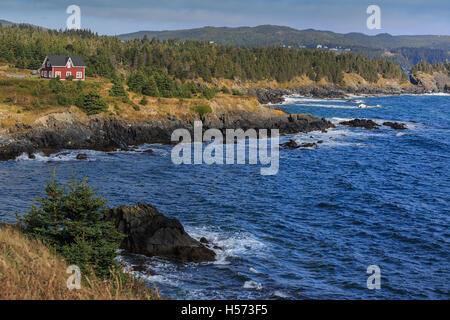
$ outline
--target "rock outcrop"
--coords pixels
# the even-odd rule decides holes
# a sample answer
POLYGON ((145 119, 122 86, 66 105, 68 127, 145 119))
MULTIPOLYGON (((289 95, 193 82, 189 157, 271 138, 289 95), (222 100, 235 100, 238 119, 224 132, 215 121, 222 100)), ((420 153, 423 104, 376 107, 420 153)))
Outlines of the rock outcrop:
POLYGON ((384 122, 383 125, 386 126, 390 127, 395 130, 407 130, 408 128, 404 123, 390 122, 384 122))
POLYGON ((159 256, 166 257, 185 262, 215 261, 215 253, 188 235, 179 221, 176 219, 167 218, 152 205, 139 203, 135 206, 121 206, 107 210, 105 216, 105 220, 113 222, 118 231, 126 235, 126 238, 122 241, 121 248, 129 252, 149 256, 159 256))
MULTIPOLYGON (((92 117, 86 121, 82 121, 68 111, 46 116, 45 121, 39 121, 29 128, 0 135, 0 160, 7 160, 15 158, 23 153, 31 154, 38 151, 42 151, 47 154, 64 149, 90 149, 108 151, 127 147, 127 145, 138 145, 146 143, 171 143, 172 132, 176 129, 184 128, 193 133, 195 119, 180 119, 170 116, 164 119, 157 118, 144 120, 129 121, 118 118, 100 115, 92 117)), ((281 134, 322 130, 333 127, 332 123, 324 119, 319 119, 309 115, 286 114, 280 111, 275 111, 265 107, 261 107, 256 111, 233 111, 209 113, 202 117, 203 125, 203 130, 214 128, 221 130, 225 133, 226 129, 278 129, 281 134)))
POLYGON ((450 75, 439 72, 434 72, 433 74, 429 74, 418 72, 410 76, 411 82, 415 85, 423 89, 424 92, 431 93, 436 93, 440 92, 445 93, 450 93, 450 75))
POLYGON ((352 119, 354 120, 340 122, 341 126, 342 125, 353 127, 359 127, 364 128, 368 130, 376 129, 379 128, 378 124, 371 120, 365 119, 352 119))

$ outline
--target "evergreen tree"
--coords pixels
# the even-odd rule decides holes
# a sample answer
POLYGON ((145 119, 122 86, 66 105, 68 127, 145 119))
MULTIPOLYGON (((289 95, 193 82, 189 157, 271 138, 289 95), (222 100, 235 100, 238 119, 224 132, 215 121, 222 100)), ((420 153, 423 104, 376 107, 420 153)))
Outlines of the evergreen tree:
POLYGON ((36 206, 33 202, 31 209, 19 222, 27 233, 43 241, 48 245, 52 247, 66 259, 69 264, 76 264, 86 273, 92 267, 97 275, 107 277, 110 273, 110 268, 116 265, 115 256, 120 243, 123 237, 110 222, 105 222, 103 212, 106 201, 99 197, 95 197, 96 193, 93 188, 87 185, 87 180, 80 181, 73 179, 72 183, 64 187, 52 179, 46 186, 46 196, 38 199, 40 206, 36 206))

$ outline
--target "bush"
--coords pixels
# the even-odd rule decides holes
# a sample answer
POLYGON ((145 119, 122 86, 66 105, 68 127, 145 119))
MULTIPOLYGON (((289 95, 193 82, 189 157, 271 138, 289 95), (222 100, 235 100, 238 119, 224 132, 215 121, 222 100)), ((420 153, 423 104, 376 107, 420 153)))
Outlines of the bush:
POLYGON ((61 94, 57 96, 57 101, 58 105, 63 106, 70 106, 72 104, 72 100, 67 96, 63 94, 61 94))
POLYGON ((105 100, 101 97, 99 93, 93 91, 91 92, 90 92, 86 95, 81 95, 77 98, 76 103, 76 105, 82 109, 87 115, 91 115, 106 111, 108 108, 108 106, 105 100))
POLYGON ((136 111, 140 111, 140 107, 138 105, 134 104, 133 105, 133 109, 136 111))
POLYGON ((227 94, 231 94, 230 90, 226 87, 224 85, 221 90, 222 93, 227 94))
POLYGON ((121 82, 115 81, 117 82, 114 82, 113 86, 110 91, 109 94, 111 96, 117 97, 119 96, 123 97, 127 96, 127 94, 121 82))
POLYGON ((202 92, 202 97, 203 97, 209 100, 213 99, 217 93, 218 92, 216 88, 204 88, 202 92))
POLYGON ((61 82, 59 77, 55 78, 52 78, 49 82, 49 87, 52 91, 52 92, 56 94, 65 93, 66 91, 66 89, 62 82, 61 82))
POLYGON ((74 78, 74 76, 72 75, 68 75, 70 76, 67 76, 66 80, 68 81, 72 81, 74 78))
POLYGON ((146 97, 143 97, 141 101, 140 100, 139 104, 144 105, 144 106, 148 104, 148 99, 147 101, 146 97))
POLYGON ((211 113, 212 111, 211 107, 208 105, 198 105, 194 107, 193 108, 194 112, 196 112, 201 116, 202 116, 208 113, 211 113))
POLYGON ((33 203, 30 209, 19 222, 25 233, 41 240, 54 249, 65 258, 68 263, 79 266, 83 273, 87 273, 92 267, 97 275, 104 277, 109 276, 111 267, 117 266, 115 255, 124 236, 117 231, 112 223, 104 221, 104 207, 106 202, 103 198, 95 197, 96 193, 92 187, 88 186, 86 179, 79 181, 74 179, 70 185, 62 186, 53 179, 46 186, 46 197, 36 199, 41 205, 37 206, 33 203))
POLYGON ((233 89, 232 92, 233 95, 238 96, 243 96, 243 95, 240 91, 233 89))

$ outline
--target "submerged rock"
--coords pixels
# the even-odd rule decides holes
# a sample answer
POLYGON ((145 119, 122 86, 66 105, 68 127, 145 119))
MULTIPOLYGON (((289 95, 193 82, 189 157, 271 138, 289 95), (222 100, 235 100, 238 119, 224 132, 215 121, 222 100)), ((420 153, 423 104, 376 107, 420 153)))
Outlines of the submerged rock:
POLYGON ((87 160, 88 158, 86 154, 82 153, 81 153, 77 155, 76 158, 78 160, 87 160))
POLYGON ((344 125, 352 127, 359 127, 364 128, 368 130, 376 129, 379 128, 378 124, 373 121, 374 120, 362 119, 355 119, 348 121, 340 122, 341 125, 344 125))
POLYGON ((125 206, 125 205, 107 210, 105 215, 105 219, 114 223, 118 231, 126 235, 126 238, 122 241, 121 248, 136 254, 142 254, 148 256, 159 256, 171 258, 185 262, 215 261, 215 253, 188 235, 181 224, 177 219, 167 218, 162 214, 152 205, 139 203, 135 206, 125 206))
POLYGON ((280 145, 281 148, 295 149, 300 147, 296 142, 295 140, 291 139, 289 141, 280 145))
POLYGON ((409 129, 407 127, 404 123, 390 122, 384 122, 383 124, 384 126, 388 126, 395 130, 405 130, 409 129))
POLYGON ((151 149, 146 149, 148 150, 144 150, 143 153, 146 153, 151 155, 155 155, 154 151, 151 149))
MULTIPOLYGON (((318 147, 317 143, 308 143, 297 144, 297 143, 295 140, 291 139, 289 141, 280 145, 281 148, 295 149, 300 148, 316 148, 318 147)), ((318 143, 323 143, 323 141, 319 141, 318 143)))

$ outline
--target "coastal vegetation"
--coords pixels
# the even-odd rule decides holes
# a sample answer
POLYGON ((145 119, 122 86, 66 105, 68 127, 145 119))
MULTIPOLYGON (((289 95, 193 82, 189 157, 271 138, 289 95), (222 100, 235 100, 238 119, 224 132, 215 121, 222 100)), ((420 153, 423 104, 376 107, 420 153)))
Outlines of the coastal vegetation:
POLYGON ((3 225, 0 229, 0 276, 2 287, 0 299, 154 299, 159 297, 146 287, 144 282, 123 271, 116 259, 117 251, 124 236, 118 232, 112 223, 104 220, 105 200, 96 196, 94 189, 87 185, 87 180, 78 181, 74 178, 70 184, 63 186, 52 179, 46 186, 46 196, 38 199, 39 205, 32 204, 30 211, 21 218, 17 217, 18 225, 3 225), (80 269, 83 282, 80 290, 69 290, 66 285, 68 276, 66 272, 68 265, 77 265, 80 269))
POLYGON ((422 61, 416 65, 411 69, 411 73, 413 74, 419 72, 421 72, 427 74, 432 74, 435 72, 440 72, 446 74, 450 76, 450 63, 442 63, 430 64, 426 61, 422 61))
MULTIPOLYGON (((145 38, 123 42, 117 37, 99 36, 89 31, 63 31, 47 30, 25 26, 14 26, 10 27, 0 27, 0 62, 12 64, 19 68, 38 69, 48 53, 63 55, 72 54, 84 56, 87 64, 86 75, 91 76, 99 75, 112 79, 119 74, 127 76, 131 72, 138 72, 135 76, 139 85, 142 76, 149 78, 150 83, 147 87, 149 95, 156 95, 156 90, 150 75, 154 78, 162 96, 168 96, 171 91, 181 90, 174 87, 173 80, 183 84, 188 80, 200 78, 210 83, 214 78, 235 79, 256 81, 266 79, 271 79, 282 82, 304 75, 317 82, 323 79, 335 84, 343 84, 343 73, 356 73, 371 82, 376 82, 379 77, 401 79, 406 77, 397 65, 384 59, 369 59, 363 56, 350 53, 342 54, 317 50, 301 50, 278 47, 259 47, 251 48, 215 45, 206 42, 169 40, 165 41, 145 38)), ((144 87, 132 86, 132 90, 143 90, 144 87)), ((185 94, 189 90, 182 90, 185 94)))
POLYGON ((85 273, 92 267, 97 276, 106 277, 110 275, 111 268, 118 267, 115 257, 121 241, 124 236, 117 232, 114 226, 109 222, 103 220, 106 200, 96 196, 94 189, 87 185, 87 180, 78 181, 74 178, 70 184, 64 186, 52 179, 45 188, 46 196, 38 199, 39 206, 33 203, 28 213, 18 220, 20 226, 26 234, 42 241, 53 248, 66 259, 68 263, 76 265, 85 273))

